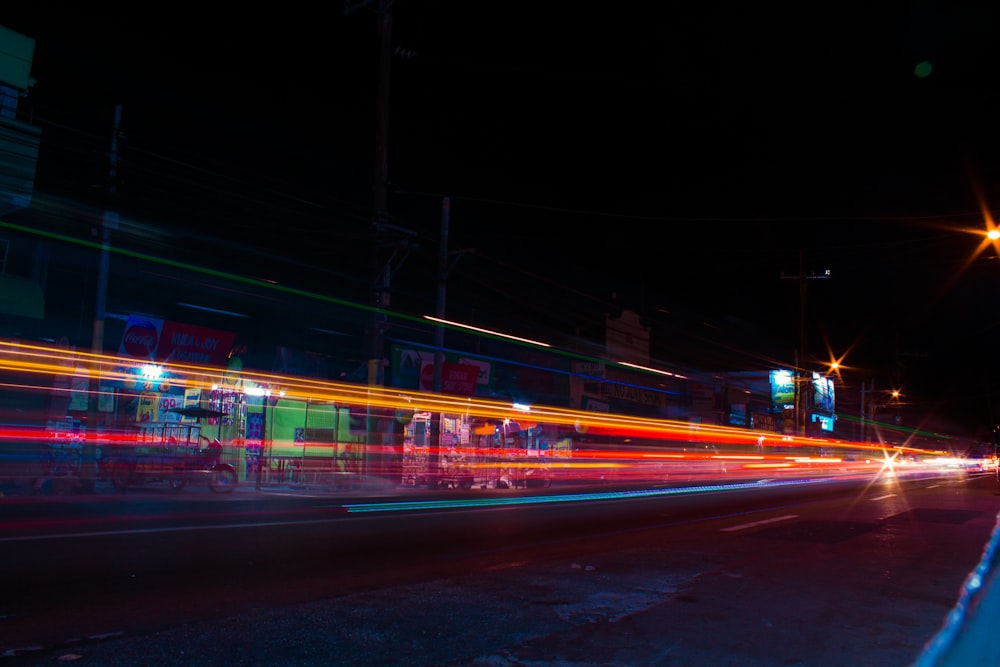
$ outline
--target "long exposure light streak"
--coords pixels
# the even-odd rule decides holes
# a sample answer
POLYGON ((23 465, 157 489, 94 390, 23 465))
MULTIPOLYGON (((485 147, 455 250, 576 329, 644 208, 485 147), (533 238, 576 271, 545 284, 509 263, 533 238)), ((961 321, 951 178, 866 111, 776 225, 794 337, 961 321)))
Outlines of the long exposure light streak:
POLYGON ((552 347, 550 344, 534 340, 483 328, 439 318, 433 316, 425 315, 424 319, 457 328, 474 331, 492 336, 526 343, 547 348, 552 347))
POLYGON ((541 495, 516 497, 439 499, 404 501, 388 501, 369 503, 354 503, 339 505, 350 513, 393 512, 417 510, 480 507, 490 507, 550 503, 569 503, 589 501, 605 501, 609 500, 706 493, 769 486, 805 485, 830 481, 825 479, 799 479, 795 480, 771 480, 751 482, 693 486, 686 487, 656 488, 584 493, 541 495))
POLYGON ((645 371, 656 374, 684 379, 686 376, 676 374, 672 372, 656 369, 641 365, 629 362, 619 361, 620 365, 645 371))
MULTIPOLYGON (((271 410, 282 410, 281 401, 314 402, 356 411, 382 409, 391 415, 456 415, 491 438, 508 437, 507 429, 544 429, 549 443, 570 443, 558 453, 526 455, 519 444, 490 453, 477 444, 464 446, 469 457, 462 463, 468 475, 464 483, 471 485, 473 478, 486 479, 501 467, 525 486, 532 475, 574 481, 593 480, 636 483, 734 481, 761 475, 845 475, 896 467, 899 454, 940 457, 943 452, 896 445, 888 455, 884 445, 768 434, 767 446, 761 444, 762 431, 655 418, 591 412, 543 405, 524 406, 509 401, 448 395, 244 370, 240 374, 240 390, 247 395, 274 398, 271 410)), ((104 382, 120 382, 125 389, 116 389, 122 397, 135 398, 146 389, 140 385, 168 383, 175 392, 190 390, 214 391, 232 380, 227 369, 187 363, 158 364, 159 379, 141 371, 148 361, 107 354, 101 355, 48 345, 0 340, 0 371, 6 372, 0 387, 21 392, 93 393, 89 382, 80 382, 96 371, 104 382)), ((42 441, 51 436, 44 427, 0 427, 0 442, 42 441)), ((344 440, 370 457, 395 457, 398 452, 384 441, 344 440)), ((87 429, 84 438, 101 443, 128 443, 128 429, 87 429)), ((301 459, 330 445, 306 439, 283 445, 283 451, 297 451, 301 459)), ((442 443, 441 457, 450 455, 442 443)))

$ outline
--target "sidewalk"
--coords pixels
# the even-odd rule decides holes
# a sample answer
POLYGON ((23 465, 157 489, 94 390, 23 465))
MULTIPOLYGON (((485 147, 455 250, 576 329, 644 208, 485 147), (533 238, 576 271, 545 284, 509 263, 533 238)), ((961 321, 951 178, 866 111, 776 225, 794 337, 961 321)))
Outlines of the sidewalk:
MULTIPOLYGON (((563 490, 574 487, 525 488, 517 487, 501 488, 474 486, 469 490, 447 487, 433 488, 394 483, 382 478, 370 478, 362 481, 355 478, 348 483, 341 479, 332 479, 328 481, 297 482, 257 481, 253 479, 241 480, 231 492, 212 493, 216 496, 263 494, 271 493, 341 495, 351 497, 373 497, 391 495, 453 494, 463 496, 485 494, 508 495, 524 493, 544 493, 553 488, 563 490)), ((7 497, 55 497, 117 495, 122 493, 107 479, 97 479, 92 490, 87 490, 79 477, 63 476, 20 480, 0 484, 0 499, 7 497)), ((153 490, 181 494, 196 492, 211 493, 207 484, 187 484, 182 489, 172 490, 166 481, 132 485, 126 493, 140 493, 153 490)))

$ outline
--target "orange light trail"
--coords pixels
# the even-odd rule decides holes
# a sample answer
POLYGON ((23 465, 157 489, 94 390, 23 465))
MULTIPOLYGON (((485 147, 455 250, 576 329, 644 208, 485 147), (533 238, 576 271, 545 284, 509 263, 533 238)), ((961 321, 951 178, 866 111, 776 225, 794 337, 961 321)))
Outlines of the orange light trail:
MULTIPOLYGON (((894 447, 891 460, 882 445, 819 439, 728 427, 584 411, 548 406, 519 407, 504 401, 401 390, 397 388, 326 381, 269 373, 241 371, 239 377, 244 387, 264 387, 279 393, 285 399, 412 412, 442 413, 495 422, 501 430, 506 423, 520 421, 566 429, 575 446, 569 456, 520 456, 513 461, 505 455, 466 464, 473 472, 493 465, 519 471, 544 466, 564 477, 591 476, 605 470, 621 479, 669 479, 679 474, 696 477, 735 476, 761 470, 814 471, 853 471, 870 469, 874 463, 887 467, 899 453, 930 455, 937 453, 910 447, 894 447), (859 461, 844 460, 847 453, 855 454, 859 461), (822 456, 820 451, 836 450, 836 455, 822 456), (767 440, 763 447, 759 440, 763 434, 767 440)), ((9 390, 54 391, 91 391, 53 387, 53 378, 100 378, 105 381, 137 382, 136 372, 143 362, 114 355, 102 355, 43 345, 0 340, 0 372, 19 375, 22 381, 4 381, 0 386, 9 390)), ((226 369, 190 364, 162 364, 171 387, 204 389, 233 382, 226 369)), ((6 428, 0 431, 3 442, 48 438, 42 429, 6 428)), ((85 435, 111 443, 124 443, 130 436, 112 430, 85 435)), ((395 450, 391 447, 352 443, 372 455, 391 456, 395 450)), ((307 447, 329 448, 329 443, 298 443, 304 452, 307 447)), ((472 454, 476 447, 464 446, 464 453, 472 454)))

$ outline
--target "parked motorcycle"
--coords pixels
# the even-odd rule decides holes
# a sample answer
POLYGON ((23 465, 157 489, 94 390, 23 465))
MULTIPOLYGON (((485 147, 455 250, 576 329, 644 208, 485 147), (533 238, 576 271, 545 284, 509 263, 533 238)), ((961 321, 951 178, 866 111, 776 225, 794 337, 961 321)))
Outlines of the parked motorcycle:
POLYGON ((110 477, 115 489, 123 492, 132 486, 166 481, 174 490, 180 490, 189 484, 205 483, 213 493, 229 493, 236 489, 238 478, 235 466, 220 461, 222 447, 218 440, 214 440, 204 449, 193 451, 184 447, 142 447, 130 452, 118 452, 114 454, 110 463, 110 477))

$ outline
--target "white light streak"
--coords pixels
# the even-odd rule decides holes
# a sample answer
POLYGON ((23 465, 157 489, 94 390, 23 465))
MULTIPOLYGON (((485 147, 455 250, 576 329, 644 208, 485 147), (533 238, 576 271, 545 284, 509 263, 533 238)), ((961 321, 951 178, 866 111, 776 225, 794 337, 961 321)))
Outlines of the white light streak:
POLYGON ((443 319, 427 315, 424 318, 432 321, 478 332, 501 337, 531 344, 547 348, 552 346, 546 343, 499 332, 456 322, 443 319))
POLYGON ((628 362, 619 361, 618 364, 625 366, 663 375, 680 378, 681 379, 686 379, 686 376, 679 375, 668 371, 664 371, 628 362))

